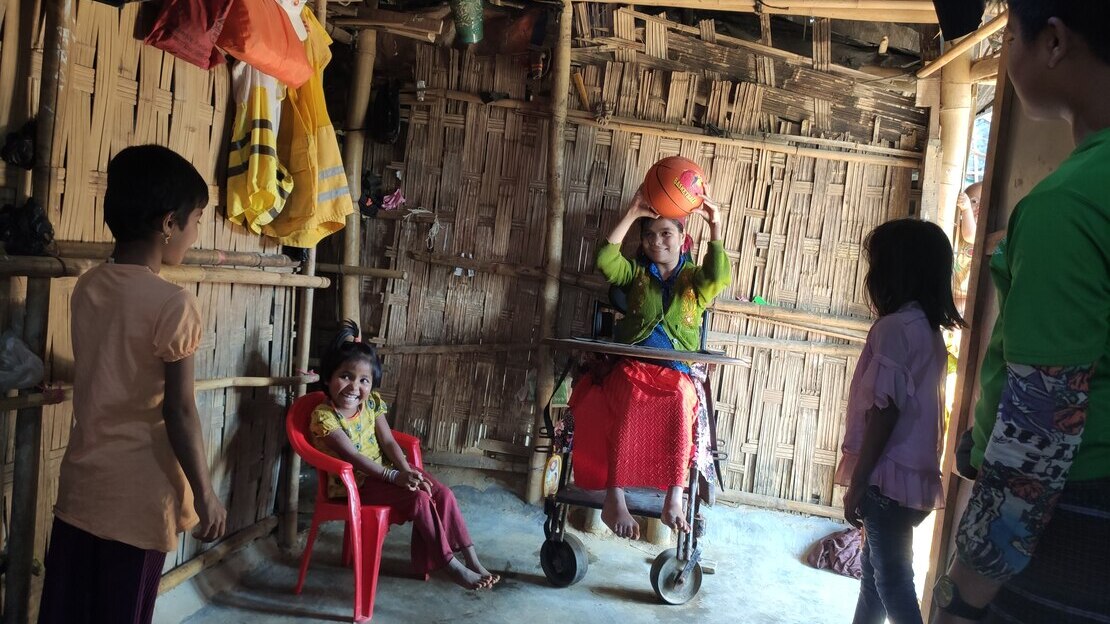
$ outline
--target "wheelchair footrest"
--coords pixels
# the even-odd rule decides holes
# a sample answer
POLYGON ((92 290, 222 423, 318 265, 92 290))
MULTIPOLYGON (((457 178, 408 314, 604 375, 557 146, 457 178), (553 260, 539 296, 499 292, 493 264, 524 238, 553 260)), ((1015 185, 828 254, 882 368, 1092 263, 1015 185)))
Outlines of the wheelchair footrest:
MULTIPOLYGON (((631 515, 645 517, 657 518, 661 516, 665 495, 663 491, 647 488, 625 488, 625 495, 626 503, 631 515)), ((556 503, 599 509, 603 507, 605 496, 605 490, 587 490, 580 488, 572 483, 560 489, 556 496, 556 503)))

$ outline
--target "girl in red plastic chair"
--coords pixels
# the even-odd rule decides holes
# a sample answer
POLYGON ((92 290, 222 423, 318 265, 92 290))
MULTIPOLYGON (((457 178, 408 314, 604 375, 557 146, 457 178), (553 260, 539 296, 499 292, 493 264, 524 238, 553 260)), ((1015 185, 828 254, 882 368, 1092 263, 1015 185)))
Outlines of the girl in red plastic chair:
MULTIPOLYGON (((661 520, 668 526, 683 531, 691 530, 683 515, 683 490, 692 466, 702 471, 711 487, 715 482, 708 450, 708 422, 701 382, 706 378, 704 368, 683 362, 624 358, 608 371, 595 371, 578 378, 569 401, 576 428, 573 450, 575 484, 585 489, 607 489, 601 519, 620 537, 639 539, 639 525, 630 515, 623 492, 626 487, 649 487, 667 491, 661 520)), ((598 253, 597 266, 609 282, 628 294, 628 308, 615 328, 617 341, 629 344, 687 351, 699 350, 703 311, 730 282, 730 265, 721 239, 718 207, 707 199, 697 211, 709 224, 710 242, 701 267, 690 259, 684 221, 658 216, 638 192, 598 253), (636 261, 621 255, 620 244, 635 223, 640 225, 640 248, 636 261)))
MULTIPOLYGON (((452 491, 423 471, 409 465, 386 420, 387 405, 374 389, 380 384, 381 368, 374 347, 359 340, 359 327, 347 319, 322 358, 321 375, 329 400, 321 404, 312 414, 310 424, 313 445, 321 451, 351 464, 354 468, 362 503, 392 507, 413 522, 412 564, 421 575, 444 568, 453 582, 467 589, 489 588, 501 579, 481 564, 452 491), (461 551, 464 561, 454 556, 461 551)), ((346 497, 346 490, 336 476, 329 475, 329 497, 346 497)))

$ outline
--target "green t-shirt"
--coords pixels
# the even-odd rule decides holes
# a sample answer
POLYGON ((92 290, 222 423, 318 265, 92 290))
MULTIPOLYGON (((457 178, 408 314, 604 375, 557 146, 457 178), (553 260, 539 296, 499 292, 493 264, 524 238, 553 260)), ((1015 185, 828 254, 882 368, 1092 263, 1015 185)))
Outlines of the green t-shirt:
POLYGON ((1110 477, 1110 278, 1110 129, 1104 129, 1087 138, 1054 173, 1037 185, 1017 206, 1009 221, 1006 238, 991 259, 990 269, 999 297, 999 312, 981 370, 981 396, 975 410, 973 465, 980 466, 996 417, 1006 376, 1006 363, 1066 366, 1097 364, 1090 388, 1089 410, 1082 442, 1068 476, 1071 482, 1110 477))

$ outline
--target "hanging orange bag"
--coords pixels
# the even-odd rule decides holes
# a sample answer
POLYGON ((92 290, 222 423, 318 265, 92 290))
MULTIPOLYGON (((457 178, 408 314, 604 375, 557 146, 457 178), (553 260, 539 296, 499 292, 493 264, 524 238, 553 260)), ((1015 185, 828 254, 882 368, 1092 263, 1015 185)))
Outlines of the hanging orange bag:
POLYGON ((144 38, 144 42, 204 69, 209 69, 225 62, 223 53, 216 48, 216 41, 220 34, 231 0, 165 0, 150 33, 144 38))
POLYGON ((276 0, 232 0, 217 43, 226 52, 267 75, 272 76, 291 88, 297 88, 304 84, 313 74, 303 43, 298 37, 285 11, 276 0))

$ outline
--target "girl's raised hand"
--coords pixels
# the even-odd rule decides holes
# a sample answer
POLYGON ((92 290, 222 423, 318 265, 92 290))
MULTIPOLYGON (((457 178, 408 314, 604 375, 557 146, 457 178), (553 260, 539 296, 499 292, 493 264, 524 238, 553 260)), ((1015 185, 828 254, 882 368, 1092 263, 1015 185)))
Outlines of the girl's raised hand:
POLYGON ((702 196, 703 203, 702 206, 692 212, 700 215, 711 225, 720 223, 720 209, 719 204, 710 197, 711 191, 711 187, 707 181, 705 184, 705 192, 702 196))
POLYGON ((644 198, 640 189, 638 189, 631 200, 626 212, 626 215, 637 218, 644 217, 654 219, 660 217, 651 207, 644 198))

